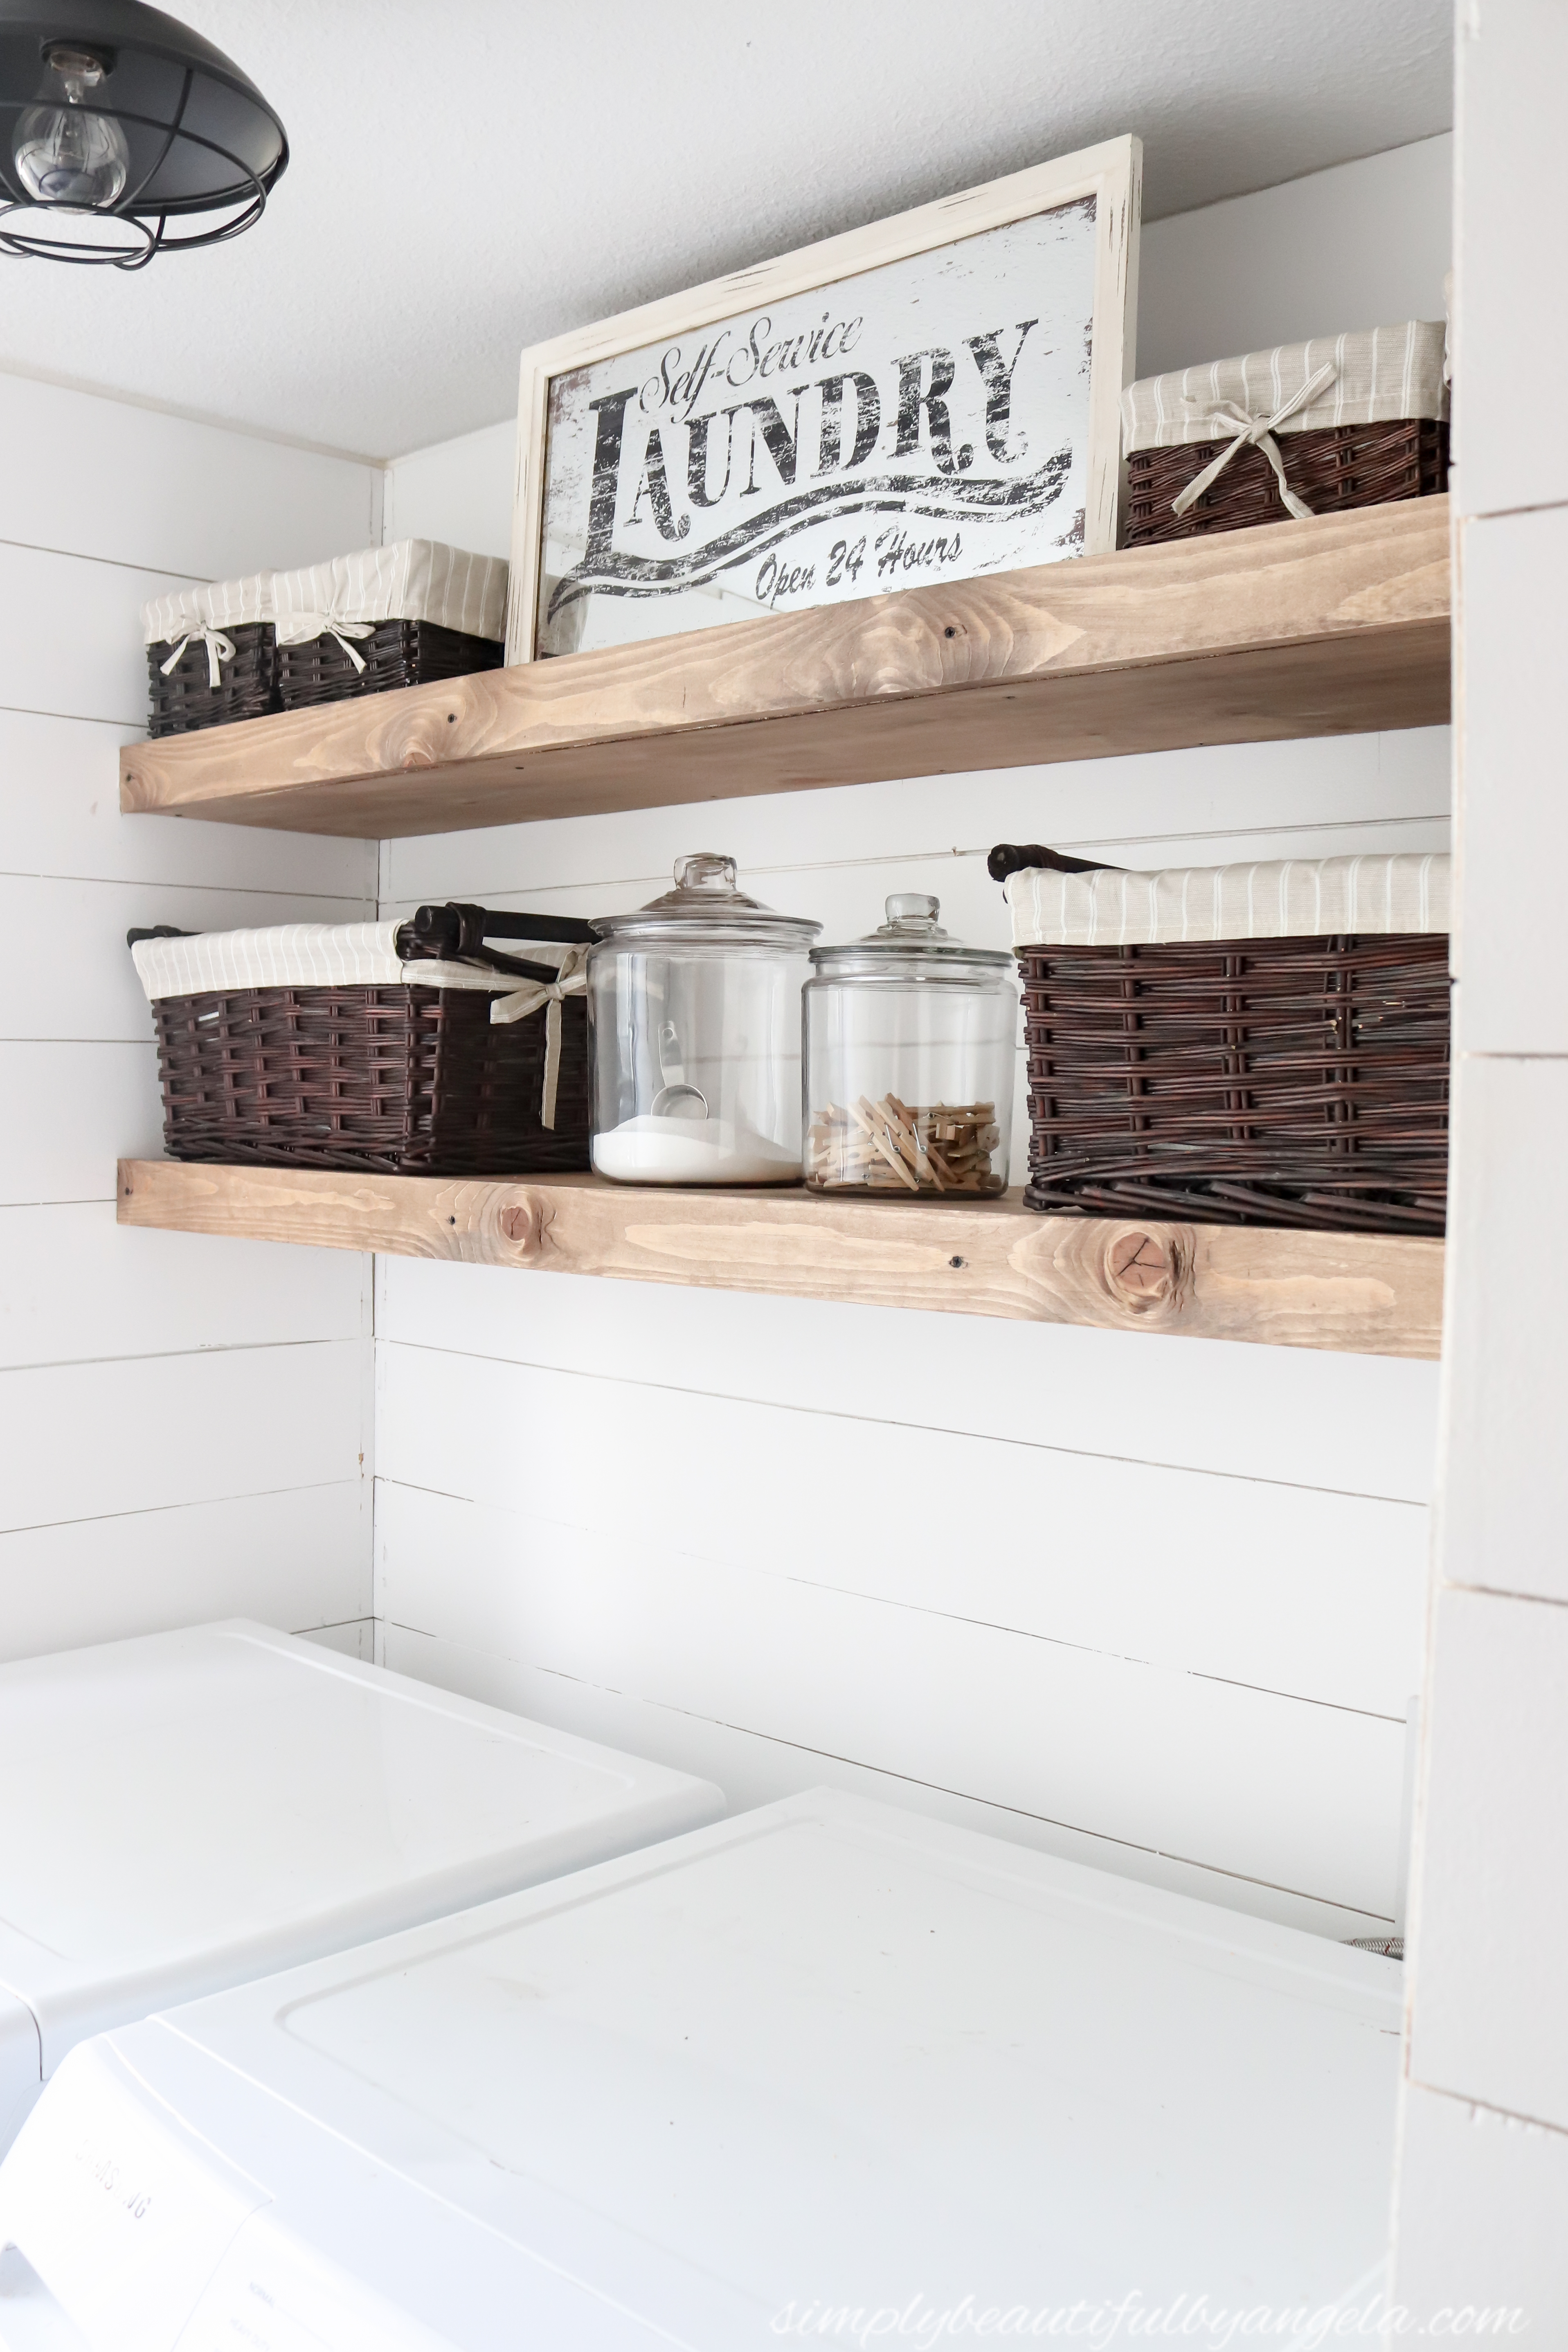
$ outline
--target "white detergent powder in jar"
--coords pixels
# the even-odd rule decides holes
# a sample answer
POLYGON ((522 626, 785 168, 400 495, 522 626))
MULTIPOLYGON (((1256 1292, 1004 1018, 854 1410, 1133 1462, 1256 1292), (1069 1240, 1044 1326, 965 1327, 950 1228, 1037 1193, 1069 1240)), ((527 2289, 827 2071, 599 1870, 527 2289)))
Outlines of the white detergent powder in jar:
POLYGON ((593 1139, 593 1165, 597 1173, 619 1181, 686 1184, 793 1182, 800 1177, 800 1154, 747 1128, 711 1118, 683 1118, 640 1114, 593 1139))

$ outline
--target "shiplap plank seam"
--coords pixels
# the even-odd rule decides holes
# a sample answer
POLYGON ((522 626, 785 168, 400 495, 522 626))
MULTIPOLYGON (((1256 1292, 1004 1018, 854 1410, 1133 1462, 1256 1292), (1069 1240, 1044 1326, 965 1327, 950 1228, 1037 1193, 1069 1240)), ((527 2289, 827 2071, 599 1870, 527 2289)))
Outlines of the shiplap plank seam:
POLYGON ((237 1503, 258 1501, 282 1496, 321 1493, 358 1486, 363 1481, 350 1474, 342 1477, 249 1488, 212 1495, 198 1494, 162 1503, 133 1505, 121 1510, 67 1516, 0 1528, 0 1546, 9 1538, 37 1534, 50 1529, 139 1520, 186 1509, 219 1507, 237 1503))
MULTIPOLYGON (((1208 840, 1246 841, 1264 845, 1306 834, 1335 835, 1451 824, 1447 809, 1411 815, 1374 816, 1357 821, 1331 820, 1156 834, 1104 835, 1056 840, 1051 845, 1070 856, 1167 845, 1179 851, 1208 840)), ((991 845, 956 848, 892 848, 878 856, 747 864, 749 881, 774 883, 799 876, 837 876, 891 867, 934 866, 952 872, 968 860, 982 866, 991 845)), ((659 872, 605 879, 589 877, 536 885, 523 881, 499 883, 492 871, 474 877, 451 895, 474 898, 494 908, 514 897, 542 907, 546 900, 590 890, 607 893, 663 888, 666 877, 659 872)), ((378 901, 378 920, 405 919, 424 901, 418 893, 383 898, 378 901)), ((1177 857, 1164 862, 1190 864, 1204 862, 1196 857, 1177 857)))
MULTIPOLYGON (((849 1754, 641 1694, 627 1693, 533 1660, 518 1657, 513 1661, 535 1672, 593 1689, 607 1697, 624 1699, 787 1750, 841 1764, 895 1781, 1093 1839, 1103 1845, 1175 1863, 1220 1877, 1392 1924, 1391 1915, 1362 1910, 1342 1899, 1255 1876, 1159 1844, 1146 1843, 996 1798, 984 1795, 849 1754)), ((424 1639, 442 1643, 447 1638, 391 1616, 382 1622, 424 1639)))
POLYGON ((47 1371, 81 1370, 132 1363, 153 1363, 245 1355, 262 1355, 279 1350, 341 1346, 363 1335, 346 1332, 247 1340, 202 1342, 193 1347, 155 1348, 89 1356, 66 1356, 0 1364, 0 1379, 47 1371))
MULTIPOLYGON (((1333 1706, 1337 1711, 1402 1724, 1418 1646, 1407 1615, 1425 1588, 1425 1528, 1406 1532, 1394 1556, 1381 1539, 1379 1506, 1318 1507, 1302 1528, 1281 1498, 1249 1494, 1212 1513, 1201 1493, 1164 1514, 1168 1540, 1157 1548, 1138 1532, 1162 1519, 1163 1475, 1086 1467, 1054 1489, 1058 1561, 1029 1562, 1018 1549, 1048 1486, 1025 1469, 993 1498, 994 1556, 963 1565, 963 1497, 977 1488, 962 1445, 927 1455, 914 1433, 881 1458, 890 1491, 906 1490, 913 1463, 923 1461, 932 1483, 929 1559, 865 1561, 879 1526, 858 1489, 864 1454, 831 1432, 825 1446, 795 1455, 792 1465, 841 1535, 814 1576, 797 1572, 793 1545, 756 1534, 672 1543, 650 1534, 643 1548, 645 1571, 698 1624, 730 1608, 743 1627, 755 1609, 820 1612, 820 1603, 855 1619, 876 1653, 878 1612, 891 1607, 905 1624, 939 1620, 987 1633, 1040 1640, 1058 1654, 1333 1706), (1320 1622, 1325 1601, 1342 1610, 1360 1595, 1362 1647, 1352 1662, 1320 1622), (1319 1571, 1324 1537, 1347 1557, 1319 1571), (1260 1574, 1241 1564, 1267 1557, 1273 1564, 1260 1574), (690 1597, 717 1579, 708 1601, 690 1597)), ((395 1547, 424 1514, 437 1526, 460 1513, 466 1531, 449 1556, 477 1564, 427 1576, 419 1552, 386 1556, 402 1594, 422 1588, 432 1609, 506 1616, 523 1592, 550 1590, 548 1559, 563 1545, 583 1576, 610 1577, 628 1535, 626 1508, 577 1491, 515 1533, 515 1503, 488 1465, 500 1433, 533 1420, 552 1431, 550 1457, 580 1489, 586 1459, 579 1445, 591 1429, 633 1482, 647 1482, 684 1418, 666 1414, 657 1445, 634 1408, 593 1423, 555 1414, 535 1386, 514 1385, 502 1406, 468 1391, 453 1397, 455 1421, 471 1420, 475 1433, 421 1431, 409 1419, 429 1390, 405 1378, 386 1390, 385 1424, 401 1460, 422 1453, 420 1479, 384 1477, 377 1510, 395 1547), (549 1517, 547 1539, 532 1522, 549 1517)), ((708 1446, 743 1463, 766 1452, 732 1416, 718 1415, 705 1432, 708 1446)), ((744 1476, 713 1484, 728 1527, 747 1501, 744 1476)))
MULTIPOLYGON (((1383 1709, 1358 1706, 1233 1675, 1226 1675, 1097 1643, 1056 1634, 1036 1628, 939 1606, 910 1596, 879 1592, 826 1576, 808 1577, 766 1565, 751 1563, 746 1573, 876 1607, 897 1609, 923 1619, 950 1622, 1121 1664, 1156 1674, 1185 1675, 1290 1703, 1315 1706, 1378 1721, 1404 1724, 1405 1717, 1383 1709)), ((375 1483, 483 1511, 494 1510, 477 1497, 381 1473, 375 1483)), ((434 1628, 412 1628, 441 1639, 434 1628)))
MULTIPOLYGON (((569 1381, 597 1381, 608 1386, 643 1389, 663 1395, 676 1395, 878 1430, 908 1431, 970 1443, 1005 1446, 1043 1455, 1203 1479, 1219 1479, 1234 1486, 1268 1492, 1304 1493, 1426 1513, 1430 1504, 1419 1497, 1277 1477, 1144 1454, 1131 1454, 897 1415, 851 1412, 843 1408, 758 1395, 731 1388, 700 1388, 689 1382, 654 1380, 644 1375, 560 1364, 538 1358, 495 1354, 469 1348, 453 1348, 377 1331, 382 1347, 447 1357, 479 1365, 505 1367, 569 1381)), ((418 1481, 399 1479, 395 1483, 432 1493, 418 1481)))

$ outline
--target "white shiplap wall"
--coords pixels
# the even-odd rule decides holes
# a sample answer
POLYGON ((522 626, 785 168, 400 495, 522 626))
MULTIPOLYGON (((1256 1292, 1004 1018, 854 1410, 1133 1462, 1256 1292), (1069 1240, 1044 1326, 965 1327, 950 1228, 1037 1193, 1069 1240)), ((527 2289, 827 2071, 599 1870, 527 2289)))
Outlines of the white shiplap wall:
POLYGON ((1560 381, 1568 366, 1568 313, 1560 300, 1538 301, 1539 257, 1519 224, 1561 218, 1568 187, 1559 97, 1568 79, 1568 13, 1557 0, 1464 6, 1457 20, 1457 554, 1464 591, 1457 649, 1459 873, 1456 948, 1456 1119, 1445 1384, 1405 2064, 1390 2294, 1426 2336, 1457 2331, 1452 2315, 1488 2305, 1493 2328, 1543 2346, 1568 2344, 1568 2011, 1563 1997, 1563 1954, 1568 1939, 1568 1450, 1563 1427, 1568 1351, 1568 1265, 1549 1243, 1568 1197, 1568 996, 1560 981, 1555 882, 1568 855, 1562 681, 1568 667, 1568 447, 1519 431, 1519 387, 1560 381))
MULTIPOLYGON (((1436 1389, 1435 1367, 426 1265, 378 1262, 376 1618, 387 1663, 712 1776, 738 1804, 830 1780, 1332 1935, 1373 1932, 1393 1916, 1399 1872, 1407 1700, 1418 1685, 1436 1389)), ((1447 845, 1449 790, 1447 730, 1028 769, 570 821, 384 845, 383 912, 447 896, 593 915, 637 904, 666 883, 676 855, 700 846, 731 851, 758 896, 846 936, 872 926, 890 889, 936 889, 953 929, 1002 945, 1005 914, 983 857, 995 839, 1047 839, 1131 863, 1447 845)), ((1327 239, 1356 256, 1356 324, 1441 309, 1443 175, 1424 146, 1147 233, 1142 267, 1169 340, 1185 270, 1194 294, 1252 245, 1253 284, 1269 289, 1268 333, 1313 332, 1327 239), (1294 268, 1302 289, 1299 326, 1279 289, 1294 268)), ((505 549, 511 433, 503 425, 392 467, 387 528, 505 549)), ((1264 339, 1235 302, 1233 344, 1264 339)))
POLYGON ((370 1304, 367 1260, 115 1228, 115 1156, 159 1150, 160 1113, 150 1014, 123 942, 128 926, 166 920, 188 929, 363 915, 374 889, 374 854, 366 845, 143 816, 122 820, 117 809, 117 747, 141 731, 147 702, 141 602, 186 581, 320 557, 380 537, 382 479, 375 469, 27 379, 0 375, 0 929, 6 950, 0 1051, 0 1658, 242 1612, 358 1647, 370 1607, 370 1304))

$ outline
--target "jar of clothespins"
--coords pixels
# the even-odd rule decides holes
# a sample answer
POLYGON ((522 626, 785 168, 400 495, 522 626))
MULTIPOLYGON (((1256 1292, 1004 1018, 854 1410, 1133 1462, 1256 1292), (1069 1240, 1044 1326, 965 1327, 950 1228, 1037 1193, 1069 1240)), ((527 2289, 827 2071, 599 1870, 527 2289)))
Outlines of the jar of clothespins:
POLYGON ((967 947, 941 928, 936 898, 909 893, 888 898, 885 925, 863 940, 811 950, 812 976, 804 992, 805 1181, 817 1191, 868 1191, 889 1198, 989 1197, 1005 1190, 1016 1045, 1017 992, 1007 953, 967 947))

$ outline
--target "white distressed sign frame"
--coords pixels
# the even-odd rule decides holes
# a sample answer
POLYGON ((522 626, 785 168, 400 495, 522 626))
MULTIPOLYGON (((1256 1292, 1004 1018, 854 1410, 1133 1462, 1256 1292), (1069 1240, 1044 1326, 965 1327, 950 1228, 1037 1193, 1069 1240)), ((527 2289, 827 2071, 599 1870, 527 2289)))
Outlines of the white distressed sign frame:
POLYGON ((940 249, 1090 197, 1095 199, 1095 248, 1083 553, 1105 552, 1115 547, 1120 473, 1120 399, 1134 368, 1142 143, 1130 134, 812 246, 532 347, 523 353, 521 367, 517 468, 505 659, 513 665, 536 658, 546 479, 547 430, 551 383, 558 376, 731 320, 751 310, 832 288, 842 279, 940 249))

